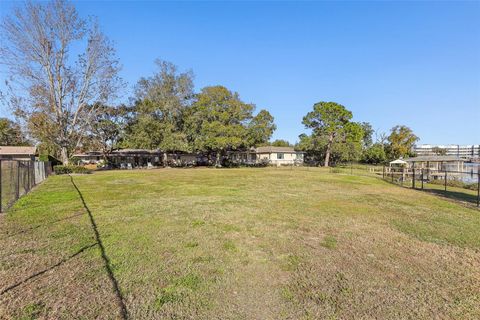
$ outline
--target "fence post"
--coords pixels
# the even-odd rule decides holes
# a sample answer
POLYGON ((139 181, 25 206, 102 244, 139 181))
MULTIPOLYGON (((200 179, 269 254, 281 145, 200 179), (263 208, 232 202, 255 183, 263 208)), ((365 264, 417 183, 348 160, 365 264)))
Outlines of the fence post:
POLYGON ((31 188, 30 185, 30 176, 31 162, 28 162, 27 175, 27 186, 28 190, 25 192, 29 192, 31 188))
POLYGON ((404 175, 405 177, 404 173, 405 169, 402 165, 402 169, 401 174, 402 174, 401 179, 401 186, 403 186, 404 182, 404 175))
POLYGON ((424 187, 424 170, 425 169, 421 168, 421 188, 423 191, 424 187))
POLYGON ((444 190, 447 191, 447 172, 449 171, 445 171, 444 184, 444 190))
POLYGON ((17 173, 16 190, 16 199, 14 200, 18 200, 20 195, 20 161, 18 160, 16 161, 17 167, 17 173))
POLYGON ((415 189, 415 164, 413 161, 412 172, 412 188, 415 189))
POLYGON ((477 207, 480 207, 480 167, 478 168, 477 183, 477 207))
POLYGON ((390 169, 391 174, 391 178, 392 184, 394 182, 394 178, 393 171, 394 170, 390 169))
POLYGON ((2 180, 2 160, 0 160, 0 213, 3 212, 2 209, 2 189, 3 185, 2 180))
POLYGON ((385 165, 383 165, 383 179, 385 179, 385 165))

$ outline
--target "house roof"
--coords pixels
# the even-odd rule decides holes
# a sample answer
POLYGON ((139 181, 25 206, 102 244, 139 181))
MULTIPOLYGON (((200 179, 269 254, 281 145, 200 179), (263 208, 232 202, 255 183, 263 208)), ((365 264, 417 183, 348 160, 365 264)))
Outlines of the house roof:
POLYGON ((417 156, 419 157, 414 157, 406 159, 405 160, 405 161, 410 162, 453 162, 458 161, 463 162, 466 160, 455 156, 417 156))
POLYGON ((258 153, 277 153, 275 152, 284 153, 300 153, 296 151, 291 147, 284 147, 268 146, 264 146, 262 147, 258 147, 254 150, 258 153))
POLYGON ((77 153, 73 154, 73 157, 85 157, 94 156, 98 156, 102 155, 102 152, 98 151, 89 151, 87 152, 81 153, 77 153))
POLYGON ((0 155, 36 155, 37 153, 37 149, 36 147, 28 146, 0 146, 0 155))
POLYGON ((112 151, 112 154, 156 154, 161 152, 160 150, 156 150, 140 149, 118 149, 120 150, 116 150, 112 151))

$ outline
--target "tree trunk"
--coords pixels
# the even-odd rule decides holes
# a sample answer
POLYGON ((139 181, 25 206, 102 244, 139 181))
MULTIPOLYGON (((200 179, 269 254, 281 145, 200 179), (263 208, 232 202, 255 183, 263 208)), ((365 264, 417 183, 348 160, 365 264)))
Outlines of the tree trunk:
POLYGON ((61 155, 60 153, 61 160, 63 164, 63 165, 67 165, 69 164, 69 160, 67 147, 63 146, 65 147, 61 147, 61 155))
POLYGON ((103 164, 105 168, 106 166, 107 168, 108 160, 107 154, 110 153, 106 150, 103 150, 103 162, 104 160, 103 164))
POLYGON ((168 165, 168 155, 165 151, 163 154, 163 166, 165 169, 168 165))
POLYGON ((329 162, 331 151, 332 146, 333 142, 333 139, 334 137, 332 133, 329 137, 329 138, 328 142, 325 156, 324 167, 329 167, 329 162))

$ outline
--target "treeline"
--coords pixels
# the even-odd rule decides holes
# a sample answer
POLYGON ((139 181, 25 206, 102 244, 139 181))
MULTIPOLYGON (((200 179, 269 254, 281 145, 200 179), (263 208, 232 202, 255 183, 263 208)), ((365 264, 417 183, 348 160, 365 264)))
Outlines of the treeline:
POLYGON ((411 156, 414 144, 419 140, 409 127, 400 125, 392 128, 389 135, 382 133, 376 133, 376 141, 372 140, 375 133, 370 123, 366 122, 352 122, 353 114, 342 105, 334 102, 320 102, 313 105, 313 110, 304 117, 302 122, 306 128, 312 131, 311 135, 303 134, 299 136, 300 140, 296 147, 308 153, 305 161, 326 166, 333 164, 349 162, 362 162, 372 164, 380 164, 392 159, 411 156))
MULTIPOLYGON (((71 2, 56 0, 48 2, 27 3, 17 8, 13 16, 5 16, 0 26, 2 36, 0 60, 10 73, 5 90, 0 96, 18 120, 18 124, 5 119, 0 125, 0 144, 24 144, 30 141, 37 144, 41 152, 52 155, 67 163, 75 151, 101 150, 105 158, 114 148, 132 148, 159 149, 166 152, 200 152, 215 156, 218 162, 228 150, 242 150, 267 144, 276 128, 273 117, 266 109, 256 111, 255 105, 241 100, 239 94, 223 86, 208 86, 195 93, 192 72, 181 72, 174 64, 160 60, 156 61, 157 69, 150 77, 141 78, 136 85, 131 103, 119 105, 114 104, 125 85, 119 76, 120 65, 111 42, 101 31, 95 19, 82 19, 71 2), (72 51, 81 53, 76 57, 70 55, 72 51), (26 135, 21 132, 20 126, 25 129, 26 135)), ((393 128, 389 136, 373 142, 371 124, 352 122, 353 113, 335 102, 320 102, 303 118, 303 124, 312 134, 302 134, 296 147, 307 152, 308 159, 313 163, 324 165, 348 161, 382 162, 387 159, 407 155, 417 138, 408 128, 401 126, 393 128)), ((292 146, 288 141, 278 140, 270 144, 278 146, 292 146)))
POLYGON ((241 150, 267 143, 276 127, 272 116, 266 109, 255 113, 255 105, 241 101, 238 93, 229 90, 223 86, 211 86, 201 89, 200 93, 194 93, 193 76, 192 72, 179 72, 176 66, 168 62, 157 60, 158 71, 151 77, 140 79, 136 85, 134 102, 131 106, 109 107, 103 105, 97 107, 101 112, 96 113, 97 117, 92 123, 92 129, 89 133, 88 143, 82 145, 82 149, 101 149, 105 156, 115 148, 129 148, 156 149, 169 153, 180 152, 201 152, 208 155, 214 155, 218 163, 227 150, 241 150))

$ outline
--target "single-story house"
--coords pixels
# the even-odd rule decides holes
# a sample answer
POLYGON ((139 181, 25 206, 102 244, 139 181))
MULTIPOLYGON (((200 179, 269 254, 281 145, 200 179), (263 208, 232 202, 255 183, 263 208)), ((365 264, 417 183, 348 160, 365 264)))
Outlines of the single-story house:
MULTIPOLYGON (((230 151, 224 156, 234 162, 245 164, 257 164, 265 161, 270 164, 277 165, 297 165, 303 163, 304 156, 304 152, 296 151, 290 147, 279 147, 268 146, 264 147, 253 148, 246 151, 230 151)), ((154 167, 163 165, 164 152, 157 150, 135 149, 122 149, 112 151, 107 157, 110 164, 115 167, 122 168, 154 167)), ((167 160, 169 165, 205 165, 210 161, 206 154, 188 153, 177 152, 177 153, 167 153, 167 160)), ((101 152, 95 151, 91 152, 81 153, 74 154, 74 157, 79 159, 83 164, 99 164, 103 159, 101 152)), ((215 163, 214 156, 209 163, 215 163)))
POLYGON ((232 151, 227 153, 227 157, 231 160, 239 163, 252 164, 256 164, 265 161, 273 165, 294 165, 303 164, 304 158, 304 152, 294 150, 294 148, 290 147, 263 146, 261 147, 253 148, 247 151, 232 151))
POLYGON ((38 156, 37 148, 33 146, 0 146, 0 159, 5 160, 15 160, 34 161, 38 156))
MULTIPOLYGON (((107 157, 109 163, 115 167, 124 168, 151 167, 160 165, 162 161, 162 157, 163 153, 159 150, 135 149, 119 149, 111 152, 107 157)), ((77 153, 73 155, 74 158, 78 158, 83 164, 97 164, 103 162, 103 154, 98 151, 89 151, 91 152, 77 153)))
POLYGON ((73 155, 73 158, 75 158, 79 160, 82 164, 95 164, 100 162, 103 158, 103 156, 101 152, 95 151, 91 151, 89 152, 81 153, 77 153, 73 155))
POLYGON ((267 146, 259 147, 254 150, 257 156, 257 161, 262 161, 262 159, 269 160, 270 163, 276 165, 287 165, 302 164, 304 160, 304 152, 300 151, 296 151, 291 147, 283 147, 267 146))

